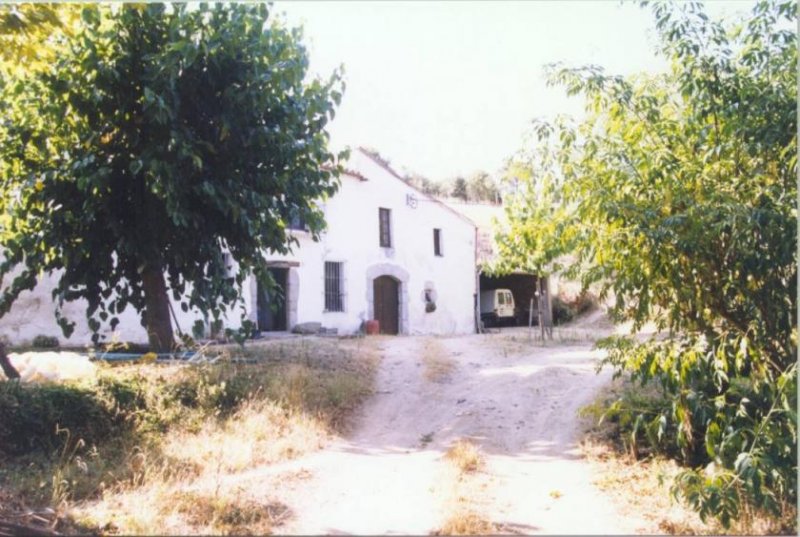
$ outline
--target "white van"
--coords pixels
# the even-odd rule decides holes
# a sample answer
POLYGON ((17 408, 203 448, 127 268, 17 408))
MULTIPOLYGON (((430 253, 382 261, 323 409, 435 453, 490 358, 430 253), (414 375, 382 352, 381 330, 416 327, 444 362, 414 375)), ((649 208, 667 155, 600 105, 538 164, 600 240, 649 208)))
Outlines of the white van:
POLYGON ((480 307, 481 321, 488 326, 511 323, 515 316, 515 305, 513 296, 510 290, 506 289, 494 289, 480 292, 480 307))

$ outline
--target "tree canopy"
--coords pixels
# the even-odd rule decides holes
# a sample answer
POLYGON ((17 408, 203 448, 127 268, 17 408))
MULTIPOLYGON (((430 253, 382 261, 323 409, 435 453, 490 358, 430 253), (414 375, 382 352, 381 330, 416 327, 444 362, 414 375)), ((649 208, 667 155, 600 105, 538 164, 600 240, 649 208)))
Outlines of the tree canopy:
POLYGON ((672 488, 704 517, 717 517, 725 524, 751 510, 779 513, 797 502, 797 75, 796 2, 760 1, 748 19, 730 28, 708 18, 700 4, 650 3, 663 53, 671 62, 671 71, 662 75, 612 76, 595 66, 577 68, 551 67, 550 81, 586 98, 587 118, 578 122, 567 118, 536 124, 536 145, 522 152, 511 165, 522 186, 508 209, 510 231, 498 237, 503 266, 543 271, 562 270, 613 295, 612 313, 617 319, 632 320, 636 329, 650 320, 666 332, 644 343, 633 337, 611 337, 599 345, 609 351, 605 362, 639 382, 657 386, 665 396, 663 405, 633 408, 620 400, 612 410, 630 415, 631 435, 681 459, 687 466, 672 488))
POLYGON ((467 201, 468 197, 467 187, 467 183, 464 178, 459 176, 455 178, 450 186, 450 195, 454 198, 458 198, 467 201))
MULTIPOLYGON (((326 128, 342 95, 341 75, 337 70, 326 80, 306 80, 308 60, 299 29, 288 29, 269 19, 267 5, 140 5, 84 6, 74 29, 59 35, 54 60, 43 69, 9 75, 0 80, 0 238, 4 256, 0 277, 16 274, 0 295, 0 314, 7 312, 22 290, 34 288, 41 273, 57 273, 56 303, 85 298, 90 326, 96 333, 104 322, 113 328, 121 311, 130 306, 140 312, 153 348, 168 349, 173 343, 167 292, 186 310, 194 308, 216 319, 240 301, 243 279, 252 272, 263 281, 269 279, 262 260, 266 251, 287 252, 293 242, 285 222, 301 216, 315 236, 325 225, 316 201, 336 191, 340 169, 337 156, 328 151, 326 128), (224 258, 227 251, 241 268, 230 275, 224 258)), ((67 336, 75 323, 56 314, 67 336)))
POLYGON ((487 172, 479 171, 470 176, 466 181, 467 197, 470 201, 476 202, 499 203, 501 199, 500 192, 498 185, 494 179, 487 172))

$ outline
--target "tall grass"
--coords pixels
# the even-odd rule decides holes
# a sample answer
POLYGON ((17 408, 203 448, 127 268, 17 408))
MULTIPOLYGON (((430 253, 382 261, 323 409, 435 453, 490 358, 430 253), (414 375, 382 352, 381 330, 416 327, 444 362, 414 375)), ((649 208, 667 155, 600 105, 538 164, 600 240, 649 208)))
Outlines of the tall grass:
POLYGON ((80 523, 80 528, 134 533, 173 533, 268 532, 277 520, 268 507, 220 484, 240 472, 298 456, 320 448, 330 436, 344 430, 352 412, 371 391, 376 359, 372 349, 362 342, 302 341, 223 349, 217 363, 201 365, 134 365, 105 367, 95 379, 62 384, 23 385, 0 382, 0 491, 8 491, 22 500, 23 507, 48 507, 54 509, 61 528, 69 529, 72 518, 80 523), (206 498, 189 510, 187 498, 206 498))

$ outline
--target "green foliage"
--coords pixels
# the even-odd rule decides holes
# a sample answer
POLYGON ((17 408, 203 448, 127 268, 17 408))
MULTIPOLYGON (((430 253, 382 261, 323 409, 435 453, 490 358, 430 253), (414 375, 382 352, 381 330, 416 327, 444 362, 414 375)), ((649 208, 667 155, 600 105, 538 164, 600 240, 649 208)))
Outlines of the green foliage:
POLYGON ((101 374, 95 383, 39 384, 27 384, 15 382, 0 383, 0 413, 4 416, 0 428, 0 452, 6 455, 17 455, 37 451, 49 454, 64 449, 65 438, 57 430, 68 430, 71 438, 80 439, 88 445, 95 445, 107 441, 112 435, 162 433, 172 425, 206 415, 229 415, 257 388, 257 376, 241 374, 241 368, 231 365, 191 367, 176 377, 145 375, 137 369, 123 367, 116 373, 109 372, 101 374), (199 410, 194 416, 189 410, 199 410))
POLYGON ((5 455, 18 455, 34 451, 55 452, 63 447, 56 428, 68 429, 88 443, 93 443, 107 437, 121 425, 121 421, 111 408, 98 398, 87 388, 59 385, 27 385, 17 382, 1 382, 0 387, 0 407, 3 417, 0 421, 0 452, 5 455))
POLYGON ((452 197, 462 199, 463 201, 467 201, 468 197, 466 180, 462 177, 456 177, 451 186, 450 194, 452 197))
POLYGON ((445 195, 446 188, 443 184, 429 179, 427 177, 417 174, 411 174, 404 177, 405 180, 414 187, 431 196, 438 197, 445 195))
POLYGON ((474 174, 467 179, 466 184, 466 190, 468 201, 476 202, 499 203, 500 199, 500 194, 498 186, 494 179, 487 173, 482 171, 474 174))
MULTIPOLYGON (((404 178, 408 183, 429 195, 437 197, 445 197, 450 196, 472 202, 499 203, 501 199, 498 183, 487 173, 482 171, 474 174, 467 179, 460 177, 447 181, 441 182, 434 181, 418 174, 407 174, 404 178)), ((383 159, 375 152, 373 156, 383 159)))
POLYGON ((58 338, 51 336, 41 335, 41 334, 34 337, 32 341, 32 347, 37 348, 57 348, 60 346, 58 338))
POLYGON ((611 312, 618 320, 632 320, 636 330, 649 320, 668 332, 665 338, 642 342, 629 337, 610 338, 599 345, 609 352, 605 361, 640 383, 660 385, 671 404, 657 414, 630 409, 633 424, 666 451, 676 453, 689 468, 676 480, 673 490, 704 517, 717 517, 725 526, 750 509, 776 514, 797 500, 797 261, 797 115, 797 78, 796 3, 771 1, 758 3, 749 19, 730 29, 708 19, 699 4, 652 3, 662 51, 671 61, 671 71, 665 75, 623 77, 606 75, 601 68, 551 69, 551 81, 587 98, 587 119, 577 123, 564 118, 535 126, 536 149, 520 155, 511 165, 513 175, 521 179, 521 193, 509 207, 510 233, 498 238, 503 264, 539 271, 565 269, 568 276, 580 276, 585 287, 596 282, 616 299, 611 312))
POLYGON ((554 324, 559 325, 569 322, 577 316, 588 312, 597 306, 596 298, 591 294, 587 292, 582 292, 577 296, 570 298, 555 296, 552 301, 553 319, 554 324))
MULTIPOLYGON (((5 259, 0 265, 0 277, 15 276, 3 285, 0 313, 6 313, 21 292, 34 286, 41 272, 59 275, 53 298, 59 307, 66 301, 86 299, 90 328, 97 333, 103 323, 116 327, 119 313, 129 306, 143 313, 143 324, 170 323, 166 302, 168 290, 187 312, 191 307, 216 320, 240 302, 242 280, 253 271, 262 282, 270 281, 262 260, 265 251, 286 253, 295 241, 285 228, 292 216, 302 217, 315 237, 325 225, 316 201, 335 192, 341 167, 327 148, 327 124, 341 98, 341 75, 337 71, 327 80, 306 80, 308 61, 299 30, 285 28, 269 20, 267 6, 238 4, 187 5, 85 5, 73 31, 57 34, 54 60, 45 68, 0 79, 0 241, 5 259), (231 278, 225 265, 224 251, 231 254, 241 269, 231 278)), ((67 336, 75 324, 57 314, 67 336)))
POLYGON ((19 75, 23 73, 45 69, 56 57, 59 43, 64 36, 71 34, 80 18, 80 7, 75 5, 61 4, 13 4, 9 3, 0 5, 0 73, 19 75))

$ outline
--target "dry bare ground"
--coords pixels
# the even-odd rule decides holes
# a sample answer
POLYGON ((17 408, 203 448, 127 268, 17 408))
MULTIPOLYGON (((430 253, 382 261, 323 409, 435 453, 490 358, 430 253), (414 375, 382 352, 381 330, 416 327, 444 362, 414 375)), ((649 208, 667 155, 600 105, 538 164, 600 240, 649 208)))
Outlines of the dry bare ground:
POLYGON ((266 494, 280 499, 292 513, 275 531, 284 534, 351 534, 508 533, 605 534, 634 533, 647 527, 643 520, 621 515, 616 506, 592 484, 592 471, 578 449, 581 427, 575 412, 590 401, 609 379, 611 373, 594 374, 598 354, 584 335, 569 334, 578 340, 543 344, 527 341, 525 331, 498 334, 445 338, 399 337, 379 340, 383 357, 377 378, 377 392, 360 411, 353 433, 318 453, 259 472, 251 483, 266 494), (479 457, 480 464, 469 463, 479 457))

